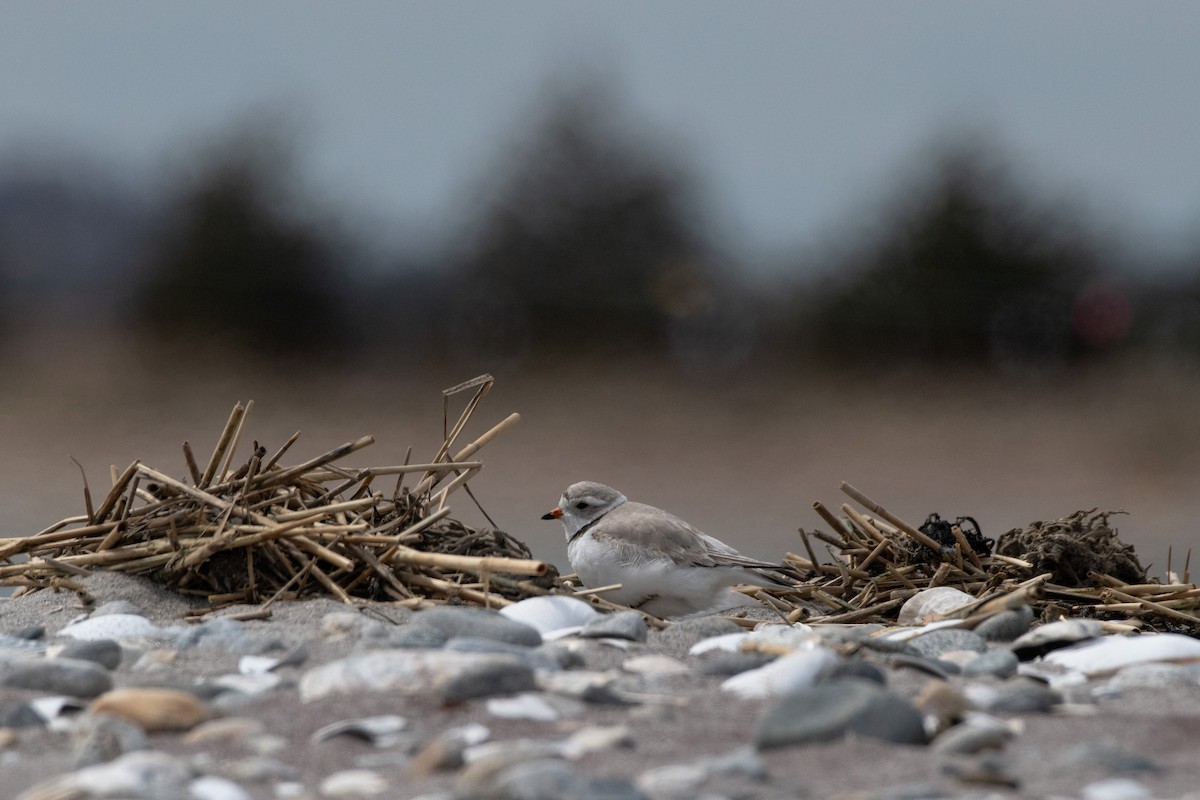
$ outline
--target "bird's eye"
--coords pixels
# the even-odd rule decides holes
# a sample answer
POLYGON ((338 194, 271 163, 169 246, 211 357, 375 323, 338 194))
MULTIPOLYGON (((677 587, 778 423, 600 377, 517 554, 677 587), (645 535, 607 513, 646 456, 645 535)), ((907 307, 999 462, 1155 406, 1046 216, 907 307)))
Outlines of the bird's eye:
POLYGON ((580 510, 585 510, 588 506, 587 502, 581 501, 576 504, 576 508, 580 510))

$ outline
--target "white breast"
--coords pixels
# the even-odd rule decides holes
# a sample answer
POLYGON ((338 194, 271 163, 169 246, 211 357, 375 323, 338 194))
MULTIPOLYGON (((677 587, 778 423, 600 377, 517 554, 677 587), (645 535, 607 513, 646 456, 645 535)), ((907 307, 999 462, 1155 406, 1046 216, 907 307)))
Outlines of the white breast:
POLYGON ((568 556, 573 569, 587 587, 597 587, 620 583, 621 589, 603 593, 602 597, 616 603, 633 606, 662 617, 675 617, 755 603, 743 595, 729 591, 729 587, 745 580, 741 570, 715 567, 693 567, 679 566, 665 559, 649 559, 631 560, 627 550, 595 538, 588 532, 568 544, 568 556))

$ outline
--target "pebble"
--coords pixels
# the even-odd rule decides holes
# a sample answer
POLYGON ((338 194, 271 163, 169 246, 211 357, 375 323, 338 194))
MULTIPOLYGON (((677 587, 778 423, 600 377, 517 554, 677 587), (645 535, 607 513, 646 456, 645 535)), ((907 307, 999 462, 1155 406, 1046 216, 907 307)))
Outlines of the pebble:
POLYGON ((1028 606, 1021 607, 1001 612, 984 620, 975 626, 974 632, 989 642, 1011 642, 1029 631, 1033 616, 1032 608, 1028 606))
POLYGON ((848 733, 904 744, 925 744, 926 735, 920 713, 907 701, 870 681, 858 679, 825 682, 784 696, 773 703, 760 723, 754 740, 758 747, 764 749, 837 740, 848 733))
POLYGON ((187 786, 188 800, 252 800, 251 795, 233 781, 217 776, 205 775, 192 780, 187 786))
POLYGON ((386 629, 383 635, 374 637, 367 641, 372 645, 378 647, 419 649, 433 649, 440 648, 451 638, 451 634, 442 628, 418 623, 410 623, 398 628, 386 629))
POLYGON ((1162 663, 1133 664, 1119 670, 1104 685, 1109 689, 1119 691, 1148 688, 1181 691, 1193 691, 1200 690, 1196 672, 1190 667, 1176 664, 1162 663))
POLYGON ((811 686, 819 682, 824 675, 836 666, 838 659, 833 651, 823 646, 814 649, 793 651, 759 668, 742 672, 727 679, 721 685, 721 690, 746 699, 754 698, 777 697, 811 686))
POLYGON ((402 733, 408 728, 408 720, 400 715, 388 714, 384 715, 343 720, 326 725, 311 733, 310 740, 316 743, 325 741, 335 736, 348 736, 365 741, 378 748, 390 747, 403 740, 402 733))
POLYGON ((664 648, 672 654, 686 653, 692 646, 703 640, 711 637, 734 633, 744 633, 743 629, 736 623, 720 617, 700 617, 678 621, 663 629, 652 632, 648 640, 654 646, 664 648))
POLYGON ((207 719, 209 714, 203 702, 191 693, 166 688, 122 688, 110 691, 97 697, 88 708, 91 713, 115 715, 134 722, 147 732, 189 730, 207 719))
POLYGON ((186 788, 193 777, 191 769, 183 759, 155 750, 130 752, 106 763, 88 766, 41 783, 22 794, 22 800, 50 800, 54 798, 95 797, 134 798, 149 800, 186 797, 186 788))
POLYGON ((1007 678, 1016 674, 1020 662, 1015 653, 1005 649, 991 649, 966 662, 962 667, 962 674, 968 677, 990 675, 999 678, 1007 678))
POLYGON ((532 692, 526 692, 509 697, 488 699, 486 705, 487 711, 494 716, 506 719, 525 719, 537 721, 553 721, 559 719, 559 710, 541 694, 532 692))
POLYGON ((442 649, 468 653, 496 653, 510 655, 526 664, 531 668, 551 671, 561 669, 561 661, 550 652, 544 651, 540 648, 534 648, 486 638, 461 636, 456 636, 445 642, 442 649))
POLYGON ((1026 679, 1020 679, 995 685, 971 684, 964 688, 965 695, 977 708, 995 713, 1010 714, 1043 713, 1048 712, 1055 706, 1061 704, 1063 699, 1060 693, 1038 682, 1026 679))
POLYGON ((365 769, 352 769, 332 773, 322 780, 319 785, 319 791, 322 796, 334 798, 344 797, 352 798, 381 795, 390 791, 391 787, 386 779, 374 771, 365 769))
POLYGON ((646 642, 648 635, 648 628, 641 613, 634 611, 627 611, 614 614, 602 615, 583 626, 578 635, 582 638, 612 638, 637 642, 646 642))
POLYGON ((542 644, 542 638, 537 629, 526 624, 510 619, 496 611, 476 607, 458 606, 437 606, 419 612, 413 616, 411 624, 415 624, 440 629, 449 637, 460 636, 480 637, 532 647, 542 644))
POLYGON ((82 640, 111 639, 123 640, 130 639, 167 637, 168 633, 151 622, 146 617, 133 613, 110 613, 91 617, 69 624, 58 631, 58 635, 82 640))
POLYGON ((902 626, 922 624, 977 601, 974 596, 956 588, 943 586, 924 589, 909 597, 899 609, 897 623, 902 626))
POLYGON ((971 755, 985 750, 1000 749, 1014 738, 1014 732, 999 719, 976 717, 967 720, 945 731, 936 737, 931 744, 933 750, 941 754, 960 755, 971 755))
POLYGON ((126 753, 147 749, 149 745, 145 731, 138 725, 124 718, 102 713, 89 713, 81 716, 75 723, 73 733, 73 753, 72 762, 75 769, 110 761, 126 753))
POLYGON ((511 667, 518 673, 533 674, 529 667, 511 656, 500 654, 482 654, 437 650, 388 649, 364 652, 310 668, 301 678, 299 684, 300 699, 309 702, 333 694, 369 691, 391 691, 412 695, 425 695, 439 691, 450 681, 470 670, 476 675, 496 663, 499 669, 511 667))
POLYGON ((988 647, 987 642, 980 636, 972 631, 957 629, 943 629, 932 631, 910 639, 907 644, 909 652, 928 658, 936 659, 944 654, 959 651, 987 652, 988 647))
POLYGON ((263 733, 265 729, 263 724, 260 720, 247 717, 224 717, 203 722, 194 727, 181 739, 188 744, 202 744, 226 742, 230 741, 243 742, 252 737, 263 733))
POLYGON ((695 670, 701 674, 705 675, 729 677, 746 671, 764 666, 774 660, 776 656, 772 654, 759 652, 726 652, 718 651, 713 655, 697 660, 695 664, 695 670))
POLYGON ((78 640, 70 642, 58 653, 56 657, 88 661, 95 663, 110 671, 118 668, 122 659, 122 650, 119 643, 111 639, 95 639, 93 640, 78 640))
POLYGON ((1082 743, 1068 751, 1061 760, 1066 764, 1072 764, 1099 767, 1115 775, 1156 774, 1163 772, 1163 767, 1153 759, 1125 751, 1115 747, 1099 743, 1082 743))
POLYGON ((1200 658, 1200 640, 1180 634, 1162 633, 1131 636, 1111 635, 1092 640, 1069 648, 1056 650, 1043 658, 1045 662, 1064 669, 1078 671, 1089 676, 1115 671, 1132 665, 1154 662, 1193 662, 1200 658))
POLYGON ((536 688, 534 672, 529 665, 517 659, 494 658, 487 661, 480 661, 468 665, 457 674, 447 679, 440 687, 440 696, 443 703, 452 704, 495 695, 518 693, 536 688))
POLYGON ((590 623, 614 615, 603 615, 586 602, 576 598, 555 595, 528 598, 501 609, 499 613, 508 619, 525 624, 535 629, 546 639, 557 638, 578 631, 590 623))
POLYGON ((1083 800, 1147 800, 1153 796, 1148 787, 1137 781, 1126 778, 1111 778, 1088 784, 1082 788, 1080 795, 1083 800))
POLYGON ((1098 637, 1102 634, 1103 628, 1100 622, 1092 619, 1068 618, 1039 626, 1022 635, 1012 642, 1010 646, 1021 661, 1029 660, 1053 650, 1098 637))
POLYGON ((33 690, 56 694, 63 694, 79 697, 94 697, 111 689, 113 685, 112 679, 106 669, 90 661, 60 658, 48 660, 26 659, 6 665, 0 665, 0 686, 33 690))

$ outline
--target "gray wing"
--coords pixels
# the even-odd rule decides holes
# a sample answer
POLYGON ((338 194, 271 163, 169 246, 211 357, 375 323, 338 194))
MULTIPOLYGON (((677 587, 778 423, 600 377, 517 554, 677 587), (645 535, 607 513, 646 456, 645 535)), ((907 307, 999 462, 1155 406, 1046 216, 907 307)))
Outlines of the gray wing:
POLYGON ((606 540, 620 547, 631 563, 666 560, 680 566, 711 567, 739 567, 753 569, 779 569, 779 565, 750 559, 724 543, 700 531, 682 519, 655 507, 628 501, 605 516, 592 531, 593 537, 606 540))

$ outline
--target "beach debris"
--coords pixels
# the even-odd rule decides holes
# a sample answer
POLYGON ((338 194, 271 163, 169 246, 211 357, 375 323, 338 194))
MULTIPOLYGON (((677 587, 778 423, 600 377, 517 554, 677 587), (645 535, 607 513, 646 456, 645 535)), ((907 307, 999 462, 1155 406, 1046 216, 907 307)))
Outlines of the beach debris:
MULTIPOLYGON (((196 615, 236 605, 259 604, 262 609, 245 611, 246 618, 266 612, 272 602, 316 594, 329 595, 348 603, 371 598, 419 608, 449 600, 498 608, 525 597, 548 593, 557 578, 547 563, 533 558, 526 544, 492 526, 476 529, 452 517, 451 497, 471 494, 467 482, 483 468, 478 451, 517 422, 520 415, 513 413, 464 446, 457 444, 473 413, 494 383, 487 374, 443 392, 444 441, 429 462, 370 467, 348 466, 342 461, 375 442, 365 435, 289 467, 283 461, 300 436, 299 431, 274 451, 255 441, 240 467, 234 462, 254 402, 235 404, 208 461, 198 461, 189 442, 182 445, 187 474, 183 480, 138 461, 112 471, 112 486, 95 506, 85 477, 85 513, 64 519, 31 536, 0 540, 0 584, 28 591, 45 588, 80 589, 77 578, 98 569, 145 575, 183 594, 203 598, 210 605, 196 615), (470 398, 452 425, 449 402, 460 394, 470 398)), ((124 634, 107 632, 104 636, 123 639, 124 634)))

